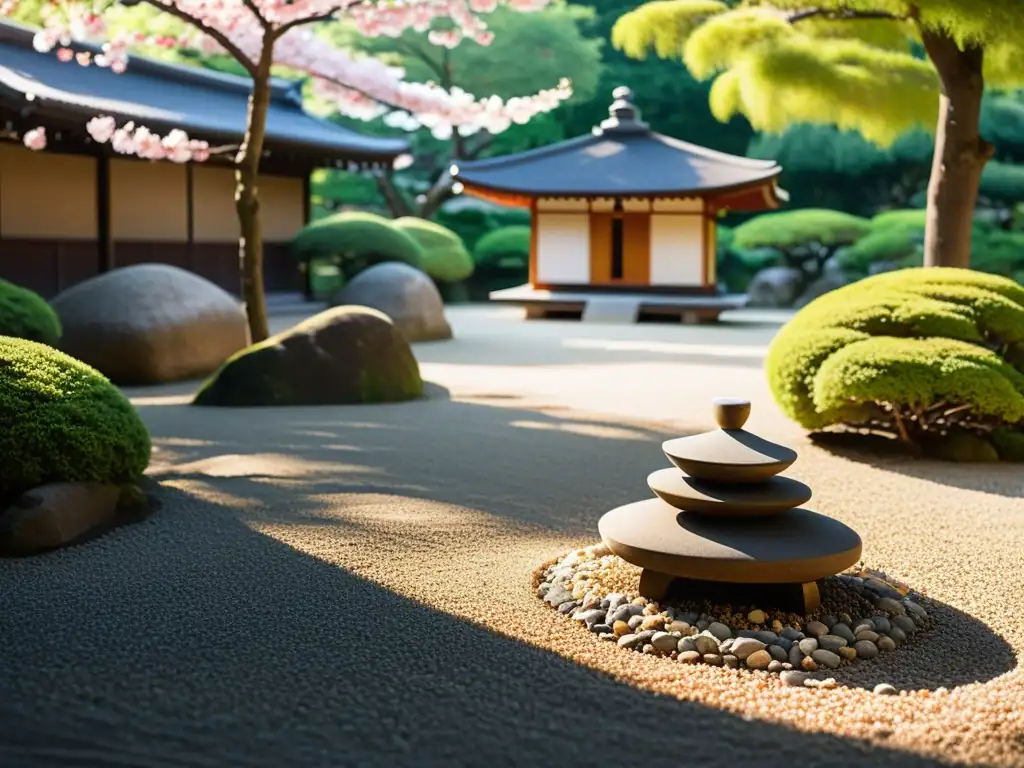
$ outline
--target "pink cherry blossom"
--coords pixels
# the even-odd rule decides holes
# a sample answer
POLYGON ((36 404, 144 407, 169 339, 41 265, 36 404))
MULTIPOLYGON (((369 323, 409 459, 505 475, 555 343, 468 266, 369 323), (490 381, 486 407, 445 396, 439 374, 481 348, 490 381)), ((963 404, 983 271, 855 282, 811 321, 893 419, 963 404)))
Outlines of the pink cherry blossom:
POLYGON ((40 151, 46 148, 47 144, 46 132, 44 127, 39 127, 25 132, 23 138, 23 143, 25 147, 33 151, 40 151))
MULTIPOLYGON (((274 34, 274 64, 309 75, 317 93, 331 100, 342 113, 365 121, 388 114, 391 124, 408 130, 427 129, 440 139, 457 132, 465 136, 484 130, 495 134, 555 108, 573 94, 567 79, 535 94, 503 100, 495 96, 477 97, 458 88, 446 90, 436 84, 404 81, 404 71, 375 59, 338 49, 313 32, 307 23, 328 18, 348 18, 362 35, 396 37, 410 29, 427 33, 430 44, 451 49, 463 44, 489 45, 494 37, 483 18, 503 3, 517 12, 541 11, 551 0, 269 0, 146 0, 152 5, 195 22, 181 37, 152 36, 140 31, 111 37, 103 14, 114 5, 113 0, 67 0, 46 16, 46 25, 36 34, 33 44, 41 52, 58 48, 58 59, 124 71, 128 65, 130 48, 141 45, 182 46, 206 52, 224 52, 224 48, 207 29, 222 37, 247 66, 260 59, 266 34, 274 34), (70 47, 73 41, 103 42, 101 54, 74 53, 70 47)), ((160 137, 143 126, 127 125, 117 128, 110 117, 91 120, 87 129, 95 141, 109 144, 119 153, 178 162, 198 161, 209 156, 210 148, 179 131, 160 137)))

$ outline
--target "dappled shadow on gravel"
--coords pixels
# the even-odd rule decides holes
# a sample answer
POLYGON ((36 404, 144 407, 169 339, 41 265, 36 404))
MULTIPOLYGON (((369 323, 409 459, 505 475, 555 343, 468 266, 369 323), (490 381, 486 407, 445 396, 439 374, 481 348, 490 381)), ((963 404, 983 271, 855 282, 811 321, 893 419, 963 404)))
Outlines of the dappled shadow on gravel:
POLYGON ((863 765, 913 768, 937 764, 912 754, 830 735, 807 733, 644 692, 554 654, 433 609, 251 529, 244 512, 164 486, 162 511, 144 522, 81 548, 32 561, 0 565, 4 591, 3 622, 0 626, 0 763, 6 768, 82 766, 156 768, 291 768, 353 766, 525 766, 585 764, 585 755, 600 755, 600 763, 674 767, 681 761, 711 765, 863 765))
POLYGON ((960 463, 916 457, 897 440, 878 436, 839 431, 831 432, 823 431, 808 434, 809 439, 817 446, 835 455, 886 471, 900 474, 920 480, 972 491, 996 494, 1012 498, 1024 498, 1024 464, 1007 462, 989 463, 960 463))
MULTIPOLYGON (((625 424, 563 411, 543 412, 471 402, 444 400, 366 408, 218 410, 218 419, 189 426, 190 444, 173 445, 157 436, 154 479, 189 481, 243 510, 264 525, 359 527, 358 517, 338 518, 336 507, 356 494, 389 495, 459 505, 531 530, 577 535, 588 544, 598 542, 597 520, 612 507, 653 496, 644 479, 651 470, 669 464, 660 448, 663 439, 679 435, 656 425, 625 424), (451 425, 439 435, 438 424, 451 425)), ((992 679, 1016 667, 1013 649, 987 625, 950 605, 935 604, 939 625, 896 652, 845 667, 834 676, 844 685, 869 688, 882 681, 910 689, 949 687, 992 679), (950 642, 975 649, 970 655, 950 654, 950 642)), ((385 536, 396 551, 417 551, 428 545, 393 525, 359 531, 364 541, 385 536)), ((175 414, 169 410, 143 408, 143 414, 157 435, 173 433, 175 414)))

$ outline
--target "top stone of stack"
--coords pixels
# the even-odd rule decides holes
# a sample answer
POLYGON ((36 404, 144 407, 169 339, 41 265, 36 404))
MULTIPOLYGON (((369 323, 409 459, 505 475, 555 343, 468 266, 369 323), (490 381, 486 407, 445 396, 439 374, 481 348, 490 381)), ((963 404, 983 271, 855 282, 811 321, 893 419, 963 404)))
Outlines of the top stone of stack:
POLYGON ((718 398, 713 401, 715 416, 720 429, 693 436, 663 442, 663 451, 677 469, 668 468, 654 472, 648 478, 648 484, 656 495, 676 509, 700 514, 722 516, 755 516, 781 513, 806 503, 811 497, 811 490, 804 484, 789 478, 776 476, 796 461, 797 453, 791 449, 760 438, 743 429, 751 409, 750 401, 734 398, 718 398))

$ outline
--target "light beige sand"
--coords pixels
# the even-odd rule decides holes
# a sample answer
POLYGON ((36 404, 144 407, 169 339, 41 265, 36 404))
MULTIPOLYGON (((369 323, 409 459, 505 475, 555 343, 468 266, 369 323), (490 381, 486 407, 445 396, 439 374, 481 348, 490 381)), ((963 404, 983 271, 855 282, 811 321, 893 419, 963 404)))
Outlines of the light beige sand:
POLYGON ((599 765, 674 766, 700 760, 711 765, 1024 765, 1024 676, 1018 667, 1024 648, 1024 478, 1019 467, 961 467, 912 461, 859 462, 812 447, 771 403, 758 366, 771 329, 596 328, 569 324, 525 325, 468 311, 453 317, 458 342, 417 347, 426 377, 449 388, 451 397, 397 406, 243 411, 199 410, 180 404, 185 387, 131 393, 155 437, 152 476, 161 482, 163 507, 145 522, 80 547, 33 560, 0 563, 0 766, 104 766, 599 765), (755 402, 750 428, 795 446, 802 456, 790 472, 814 488, 813 506, 850 524, 864 536, 867 564, 905 579, 942 603, 938 628, 905 649, 841 670, 835 691, 788 690, 767 675, 693 666, 627 653, 602 642, 543 605, 530 590, 533 569, 570 548, 597 542, 596 520, 612 506, 649 496, 644 477, 666 463, 658 447, 664 437, 712 428, 707 399, 716 394, 749 395, 755 402), (898 697, 877 697, 865 689, 881 681, 917 691, 898 697))

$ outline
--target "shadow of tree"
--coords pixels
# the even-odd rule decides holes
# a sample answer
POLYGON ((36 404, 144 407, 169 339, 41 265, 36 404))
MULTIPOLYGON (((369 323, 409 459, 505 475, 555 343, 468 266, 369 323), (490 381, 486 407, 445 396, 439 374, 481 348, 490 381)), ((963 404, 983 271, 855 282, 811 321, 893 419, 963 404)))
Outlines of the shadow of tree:
POLYGON ((642 691, 554 654, 430 608, 253 530, 237 511, 164 486, 164 510, 140 524, 65 553, 0 565, 0 576, 11 585, 31 578, 33 589, 5 589, 0 639, 0 761, 6 768, 79 766, 155 768, 357 766, 531 766, 578 763, 589 755, 614 764, 678 765, 681 758, 716 765, 855 765, 914 767, 938 764, 915 754, 825 734, 803 732, 642 691))
POLYGON ((869 436, 848 432, 822 432, 809 433, 808 437, 814 445, 837 456, 880 469, 926 481, 968 490, 996 494, 1011 498, 1024 498, 1024 466, 1018 463, 957 463, 914 456, 897 441, 879 436, 869 436))
MULTIPOLYGON (((615 422, 609 420, 460 401, 430 400, 417 403, 364 407, 217 410, 218 418, 191 422, 185 444, 169 445, 180 426, 174 408, 141 407, 158 449, 152 477, 164 481, 185 480, 199 484, 265 525, 360 526, 356 517, 339 518, 332 510, 352 494, 394 496, 451 504, 476 510, 516 526, 526 535, 531 531, 558 532, 586 544, 598 541, 597 520, 612 507, 653 496, 644 479, 653 468, 669 465, 660 448, 662 440, 679 435, 660 426, 615 422), (450 424, 442 436, 433 432, 438 424, 450 424)), ((940 628, 914 639, 912 647, 844 668, 834 675, 844 685, 863 688, 885 681, 909 688, 949 687, 991 679, 1016 667, 1014 650, 988 626, 953 607, 934 602, 940 628), (942 627, 954 627, 963 642, 978 650, 967 665, 949 663, 942 627)), ((367 538, 405 536, 400 548, 418 552, 431 544, 425 531, 375 527, 362 532, 367 538)))

